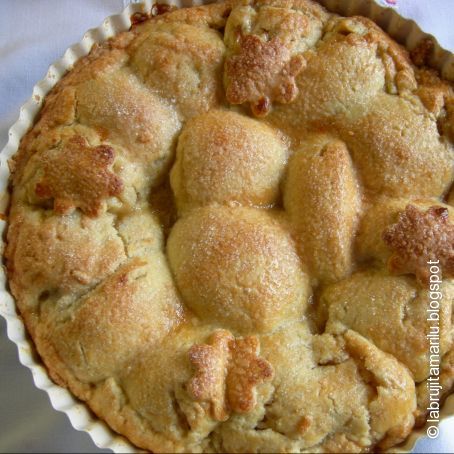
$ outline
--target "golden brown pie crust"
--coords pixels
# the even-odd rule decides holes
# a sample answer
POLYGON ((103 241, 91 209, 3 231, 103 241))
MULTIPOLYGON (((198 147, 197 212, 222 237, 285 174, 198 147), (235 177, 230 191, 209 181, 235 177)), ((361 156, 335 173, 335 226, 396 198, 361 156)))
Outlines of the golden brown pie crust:
MULTIPOLYGON (((384 449, 402 442, 416 425, 423 423, 428 402, 429 342, 427 338, 428 260, 439 259, 442 276, 440 310, 441 383, 446 397, 454 384, 453 324, 454 282, 454 207, 454 89, 431 69, 415 66, 407 52, 366 18, 334 16, 311 0, 235 0, 178 10, 155 8, 154 17, 135 16, 133 28, 94 48, 51 91, 33 128, 25 135, 13 160, 6 255, 9 284, 27 328, 52 378, 84 401, 102 419, 141 448, 156 452, 361 452, 384 449)), ((423 66, 425 59, 415 52, 414 61, 423 66)))

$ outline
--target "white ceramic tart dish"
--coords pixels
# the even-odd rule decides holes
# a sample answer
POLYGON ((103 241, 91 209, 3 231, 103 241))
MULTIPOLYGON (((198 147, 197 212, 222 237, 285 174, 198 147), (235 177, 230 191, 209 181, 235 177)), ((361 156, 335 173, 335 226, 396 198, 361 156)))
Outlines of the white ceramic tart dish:
POLYGON ((454 380, 452 305, 454 301, 454 134, 453 57, 421 32, 415 24, 369 1, 325 2, 330 12, 311 0, 247 0, 179 8, 136 3, 89 32, 54 65, 23 108, 0 158, 4 208, 5 270, 0 309, 8 324, 8 336, 18 345, 20 361, 32 370, 36 386, 47 391, 55 409, 66 412, 75 428, 88 431, 97 445, 122 453, 142 449, 155 452, 365 452, 373 450, 410 451, 423 432, 435 376, 442 387, 441 418, 454 414, 454 400, 449 396, 454 380))

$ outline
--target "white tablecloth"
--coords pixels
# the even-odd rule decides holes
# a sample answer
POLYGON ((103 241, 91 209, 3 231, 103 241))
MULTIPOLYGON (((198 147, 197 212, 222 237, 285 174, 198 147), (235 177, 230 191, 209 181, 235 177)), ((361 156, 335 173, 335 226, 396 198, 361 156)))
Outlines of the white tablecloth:
MULTIPOLYGON (((86 30, 99 25, 106 16, 120 12, 128 1, 124 0, 0 0, 0 149, 6 144, 8 127, 16 120, 20 106, 30 97, 33 85, 44 76, 49 65, 63 54, 67 47, 80 39, 86 30)), ((88 435, 74 430, 64 414, 55 412, 51 407, 46 394, 34 387, 30 372, 19 364, 15 346, 6 339, 5 322, 1 318, 0 323, 0 452, 102 452, 92 442, 88 435)), ((424 30, 436 36, 442 46, 454 52, 454 35, 452 21, 454 13, 454 0, 397 0, 397 7, 400 13, 416 20, 424 30)), ((442 424, 440 437, 436 440, 425 440, 419 443, 415 452, 454 452, 454 423, 442 424)), ((384 4, 387 0, 378 0, 384 4)))

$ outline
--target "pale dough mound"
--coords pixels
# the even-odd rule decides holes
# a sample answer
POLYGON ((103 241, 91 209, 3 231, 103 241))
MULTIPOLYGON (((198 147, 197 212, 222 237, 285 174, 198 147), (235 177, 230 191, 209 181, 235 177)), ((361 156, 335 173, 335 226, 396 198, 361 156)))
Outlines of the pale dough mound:
POLYGON ((187 122, 179 138, 176 161, 171 174, 171 182, 179 210, 183 211, 212 203, 269 207, 276 203, 279 195, 279 185, 282 179, 287 157, 287 149, 274 130, 256 120, 233 112, 212 110, 187 122))
POLYGON ((204 112, 217 105, 222 99, 222 68, 225 49, 220 33, 207 26, 196 26, 176 21, 152 26, 136 39, 131 48, 131 63, 132 67, 152 91, 177 106, 177 110, 184 119, 204 112))
MULTIPOLYGON (((326 288, 321 297, 323 303, 327 306, 329 315, 327 329, 337 331, 344 326, 352 329, 372 340, 382 350, 392 354, 410 369, 417 383, 429 376, 429 340, 427 336, 427 310, 429 306, 429 296, 427 291, 417 288, 412 280, 403 276, 388 276, 375 272, 360 272, 345 280, 339 282, 326 288), (383 336, 384 332, 392 332, 393 336, 383 336)), ((452 282, 446 282, 441 289, 445 298, 440 301, 440 342, 441 356, 452 348, 452 301, 454 297, 454 286, 452 282)))
POLYGON ((152 16, 135 15, 131 29, 95 47, 51 90, 33 127, 23 138, 11 164, 11 192, 5 254, 9 286, 32 339, 52 379, 85 402, 108 425, 143 450, 152 452, 313 453, 374 452, 394 447, 424 422, 429 398, 427 384, 431 378, 427 312, 431 299, 439 294, 440 379, 445 397, 454 385, 453 323, 454 283, 454 94, 452 84, 427 67, 416 67, 407 52, 367 18, 336 16, 311 0, 236 0, 184 9, 155 5, 152 16), (431 296, 428 260, 437 259, 441 283, 431 296))
POLYGON ((119 372, 126 363, 145 349, 151 348, 159 343, 172 328, 184 319, 184 311, 161 252, 149 256, 147 260, 136 258, 122 266, 99 286, 85 295, 76 303, 69 307, 65 305, 55 314, 49 314, 48 322, 52 327, 51 334, 42 336, 48 337, 61 359, 70 364, 76 377, 83 382, 100 381, 119 372))
POLYGON ((288 233, 272 215, 250 208, 208 207, 194 210, 176 223, 169 238, 167 247, 170 265, 183 297, 191 309, 203 320, 214 323, 218 322, 237 332, 264 332, 275 329, 287 320, 296 320, 302 317, 309 295, 308 279, 303 270, 294 245, 288 233))
POLYGON ((135 74, 124 70, 100 75, 78 86, 75 95, 77 99, 77 115, 81 123, 88 124, 100 130, 104 140, 113 140, 124 148, 126 166, 134 166, 137 174, 124 179, 133 183, 139 192, 145 193, 163 181, 173 159, 173 154, 177 135, 180 128, 180 124, 175 111, 165 100, 146 89, 140 82, 135 74), (158 128, 160 133, 156 134, 158 128))
POLYGON ((284 206, 296 231, 300 250, 312 270, 313 276, 323 282, 336 281, 352 272, 353 260, 353 243, 360 204, 360 196, 357 178, 349 152, 344 143, 331 137, 317 136, 310 140, 304 141, 290 159, 284 190, 284 206))

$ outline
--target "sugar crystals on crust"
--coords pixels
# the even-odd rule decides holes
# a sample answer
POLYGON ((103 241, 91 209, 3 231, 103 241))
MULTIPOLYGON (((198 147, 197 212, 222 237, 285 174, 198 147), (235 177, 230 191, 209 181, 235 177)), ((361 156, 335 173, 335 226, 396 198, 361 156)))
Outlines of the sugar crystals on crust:
POLYGON ((367 18, 332 15, 313 0, 233 0, 170 11, 148 19, 141 15, 130 30, 98 45, 58 82, 46 99, 37 122, 23 139, 12 163, 11 196, 5 257, 10 287, 22 316, 51 377, 81 399, 113 429, 147 452, 370 452, 400 443, 413 430, 416 407, 421 419, 427 396, 419 392, 428 376, 429 341, 426 336, 427 291, 417 286, 428 281, 428 260, 439 260, 443 275, 440 327, 441 368, 446 395, 452 381, 454 266, 454 168, 452 84, 426 68, 415 68, 407 52, 367 18))

